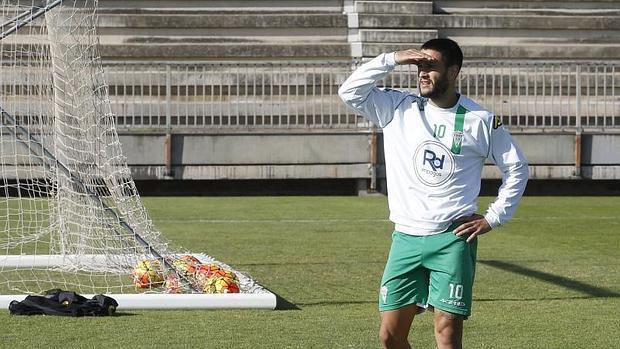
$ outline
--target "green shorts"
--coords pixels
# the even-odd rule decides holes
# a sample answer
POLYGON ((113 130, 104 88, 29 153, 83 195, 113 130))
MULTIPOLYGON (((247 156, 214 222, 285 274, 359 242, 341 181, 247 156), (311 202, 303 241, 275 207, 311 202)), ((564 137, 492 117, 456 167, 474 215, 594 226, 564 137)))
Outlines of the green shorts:
POLYGON ((395 231, 392 236, 392 244, 382 279, 379 298, 379 311, 394 310, 408 305, 415 304, 424 309, 429 305, 447 312, 467 316, 471 315, 472 292, 475 270, 477 239, 467 244, 465 237, 458 237, 452 233, 453 226, 448 231, 438 234, 426 236, 414 236, 395 231))

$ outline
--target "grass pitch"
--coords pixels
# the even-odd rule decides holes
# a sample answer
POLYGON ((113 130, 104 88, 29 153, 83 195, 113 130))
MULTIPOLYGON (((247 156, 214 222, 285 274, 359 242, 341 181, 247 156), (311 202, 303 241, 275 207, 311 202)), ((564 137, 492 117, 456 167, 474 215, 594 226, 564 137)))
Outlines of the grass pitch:
MULTIPOLYGON (((378 348, 377 289, 389 246, 392 226, 387 220, 387 200, 383 197, 255 197, 249 198, 144 198, 145 203, 158 228, 180 247, 209 254, 247 273, 294 305, 298 310, 149 311, 123 312, 111 318, 12 317, 5 311, 0 311, 0 348, 368 348, 378 348)), ((618 265, 620 254, 620 198, 526 197, 523 201, 514 220, 507 225, 482 237, 479 243, 473 314, 465 325, 465 348, 620 348, 616 333, 620 327, 620 274, 618 265)), ((433 348, 432 316, 422 315, 415 319, 410 339, 415 348, 433 348)), ((488 205, 489 197, 480 200, 481 212, 488 205)))

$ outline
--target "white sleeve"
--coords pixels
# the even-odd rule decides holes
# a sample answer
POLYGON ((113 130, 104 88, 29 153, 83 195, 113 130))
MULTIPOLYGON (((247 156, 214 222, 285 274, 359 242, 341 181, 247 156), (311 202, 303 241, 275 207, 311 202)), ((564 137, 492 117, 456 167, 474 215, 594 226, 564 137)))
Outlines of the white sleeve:
POLYGON ((525 190, 529 175, 528 165, 527 160, 521 150, 510 135, 496 118, 493 124, 490 128, 490 142, 488 158, 493 161, 502 172, 502 184, 499 189, 498 196, 495 201, 491 203, 484 217, 493 228, 505 223, 514 215, 518 204, 525 190))
POLYGON ((387 89, 380 89, 376 87, 376 82, 380 80, 393 71, 396 65, 394 58, 394 53, 382 54, 361 66, 356 70, 352 74, 340 87, 338 92, 341 99, 350 107, 365 118, 381 127, 387 126, 394 116, 394 110, 399 104, 409 93, 387 89))

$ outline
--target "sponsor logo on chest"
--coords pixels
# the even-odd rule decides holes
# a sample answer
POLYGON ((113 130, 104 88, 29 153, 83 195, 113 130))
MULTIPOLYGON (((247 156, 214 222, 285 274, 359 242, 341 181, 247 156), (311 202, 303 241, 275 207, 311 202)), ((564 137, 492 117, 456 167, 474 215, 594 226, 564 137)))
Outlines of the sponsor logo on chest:
POLYGON ((414 171, 417 178, 426 186, 435 187, 443 185, 453 176, 455 168, 455 161, 452 152, 444 145, 440 141, 429 140, 420 144, 414 152, 413 163, 414 171))

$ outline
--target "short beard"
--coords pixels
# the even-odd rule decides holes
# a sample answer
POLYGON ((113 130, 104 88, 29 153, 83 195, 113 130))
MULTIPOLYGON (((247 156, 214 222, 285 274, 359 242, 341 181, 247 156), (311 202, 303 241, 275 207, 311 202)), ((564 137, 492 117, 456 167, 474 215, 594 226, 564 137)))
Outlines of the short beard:
POLYGON ((448 80, 446 79, 441 79, 436 82, 433 86, 431 90, 425 93, 423 93, 421 89, 419 89, 420 93, 421 96, 427 98, 433 98, 438 97, 446 93, 448 89, 448 80))

